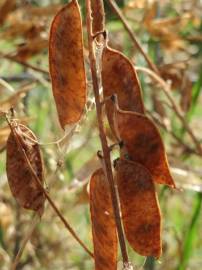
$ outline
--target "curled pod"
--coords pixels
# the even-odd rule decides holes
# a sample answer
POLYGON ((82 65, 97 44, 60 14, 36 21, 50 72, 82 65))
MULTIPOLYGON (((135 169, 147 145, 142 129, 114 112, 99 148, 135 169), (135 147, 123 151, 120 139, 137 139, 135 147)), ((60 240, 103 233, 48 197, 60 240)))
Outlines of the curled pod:
POLYGON ((53 94, 55 100, 60 123, 62 128, 65 129, 65 126, 76 123, 81 118, 86 102, 86 80, 84 64, 82 29, 82 23, 80 9, 77 0, 72 0, 69 4, 65 5, 56 15, 51 26, 49 42, 49 63, 53 94))
POLYGON ((161 242, 161 216, 158 202, 152 177, 148 170, 140 164, 123 159, 119 159, 116 163, 116 179, 118 188, 124 229, 126 237, 132 248, 139 254, 143 256, 152 256, 159 258, 161 254, 162 245, 161 242))
POLYGON ((151 174, 153 179, 156 183, 163 184, 167 185, 175 189, 175 184, 170 172, 165 150, 164 145, 159 132, 157 128, 153 122, 146 116, 138 113, 132 112, 122 111, 118 109, 116 113, 117 128, 121 139, 126 149, 130 159, 136 162, 141 164, 149 170, 151 174))
POLYGON ((35 174, 43 185, 43 167, 41 155, 39 147, 37 143, 36 144, 37 139, 33 132, 27 127, 21 124, 16 124, 18 125, 13 126, 10 134, 7 141, 7 147, 6 169, 8 181, 11 191, 16 200, 21 207, 35 211, 42 215, 44 208, 45 197, 41 188, 34 177, 26 160, 24 155, 26 154, 26 156, 30 163, 35 174))
POLYGON ((116 227, 113 212, 111 197, 108 182, 107 182, 102 169, 97 169, 93 174, 90 181, 90 210, 91 214, 92 230, 94 250, 95 266, 95 270, 117 270, 117 238, 116 227))

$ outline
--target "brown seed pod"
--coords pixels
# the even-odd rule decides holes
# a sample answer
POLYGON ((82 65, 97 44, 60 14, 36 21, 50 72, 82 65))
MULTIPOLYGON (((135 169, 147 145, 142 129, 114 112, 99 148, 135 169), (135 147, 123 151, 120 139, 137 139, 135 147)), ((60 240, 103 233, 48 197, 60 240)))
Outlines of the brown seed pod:
POLYGON ((21 124, 17 124, 17 125, 13 127, 7 141, 7 153, 6 168, 8 181, 11 191, 13 195, 17 201, 23 208, 30 209, 36 211, 41 215, 42 215, 44 207, 44 203, 45 199, 43 192, 37 183, 27 163, 23 154, 23 150, 26 155, 35 173, 43 185, 43 167, 42 160, 39 147, 37 143, 34 143, 37 139, 33 132, 27 127, 21 124))
POLYGON ((134 250, 141 255, 146 256, 152 256, 159 258, 161 254, 161 216, 158 202, 152 177, 148 170, 140 164, 126 160, 120 159, 116 163, 116 171, 117 169, 116 177, 119 195, 122 214, 122 218, 125 234, 127 239, 134 250))
POLYGON ((94 249, 95 266, 95 270, 117 270, 117 238, 116 227, 114 218, 111 198, 108 183, 105 178, 104 173, 102 169, 97 169, 93 174, 90 181, 90 209, 91 213, 92 229, 94 249))
POLYGON ((92 24, 92 31, 94 35, 103 31, 104 31, 105 26, 104 15, 103 17, 104 12, 104 8, 103 1, 99 0, 91 0, 91 4, 92 16, 93 19, 92 24))
MULTIPOLYGON (((133 111, 138 112, 144 114, 144 107, 142 99, 141 90, 140 84, 136 73, 134 68, 131 62, 121 53, 108 47, 103 50, 102 61, 102 79, 104 99, 105 98, 109 97, 115 94, 117 95, 118 102, 120 109, 129 111, 133 111)), ((115 135, 116 135, 114 128, 114 107, 111 100, 108 100, 105 107, 109 123, 112 130, 115 135)))
POLYGON ((85 107, 86 99, 86 81, 84 63, 82 31, 82 24, 79 6, 77 0, 72 0, 69 4, 65 5, 57 14, 54 19, 51 26, 49 44, 49 59, 50 73, 52 81, 52 87, 58 113, 60 123, 63 129, 69 124, 73 124, 80 119, 85 107))
POLYGON ((154 181, 158 183, 167 185, 175 188, 175 184, 170 172, 165 151, 164 145, 159 132, 155 125, 147 116, 143 115, 133 112, 125 112, 118 109, 116 113, 117 127, 118 131, 121 138, 131 160, 135 161, 141 164, 149 170, 151 174, 154 181))

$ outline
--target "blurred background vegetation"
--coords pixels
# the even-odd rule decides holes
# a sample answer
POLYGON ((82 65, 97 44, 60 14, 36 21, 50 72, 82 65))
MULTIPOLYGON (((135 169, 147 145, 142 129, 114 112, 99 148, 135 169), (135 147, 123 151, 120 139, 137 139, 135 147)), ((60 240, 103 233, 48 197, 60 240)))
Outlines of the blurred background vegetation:
MULTIPOLYGON (((63 134, 58 122, 48 71, 48 42, 50 23, 55 14, 66 1, 52 0, 0 0, 0 109, 5 111, 14 106, 16 118, 30 127, 36 134, 40 142, 46 143, 58 140, 63 134)), ((201 211, 202 193, 202 177, 201 156, 192 140, 158 85, 145 74, 138 72, 142 86, 144 99, 148 113, 159 127, 164 140, 173 176, 180 190, 174 191, 162 186, 157 188, 163 217, 163 254, 159 261, 150 258, 146 259, 129 250, 131 261, 141 269, 152 270, 200 270, 202 263, 202 224, 201 211)), ((186 122, 194 133, 199 143, 201 143, 202 125, 202 56, 202 42, 201 0, 166 0, 162 1, 146 0, 118 0, 118 4, 142 46, 160 70, 160 74, 170 85, 170 93, 183 113, 186 122)), ((87 184, 91 173, 99 166, 95 154, 100 147, 90 79, 86 113, 75 133, 62 144, 42 145, 46 177, 46 183, 50 190, 50 195, 84 242, 92 249, 92 241, 87 189, 87 184)), ((93 269, 93 262, 65 229, 48 204, 46 210, 24 251, 18 269, 29 270, 29 269, 42 270, 64 269, 81 270, 93 269)), ((11 194, 7 181, 5 169, 6 151, 6 140, 10 131, 4 119, 0 118, 0 270, 8 270, 11 261, 15 256, 28 229, 34 213, 19 208, 11 194)), ((112 11, 106 0, 106 27, 108 31, 111 46, 123 52, 133 61, 134 65, 147 67, 146 63, 130 39, 121 22, 112 11)), ((84 32, 86 67, 88 67, 86 34, 84 32)), ((84 1, 79 0, 80 4, 84 10, 84 1)))

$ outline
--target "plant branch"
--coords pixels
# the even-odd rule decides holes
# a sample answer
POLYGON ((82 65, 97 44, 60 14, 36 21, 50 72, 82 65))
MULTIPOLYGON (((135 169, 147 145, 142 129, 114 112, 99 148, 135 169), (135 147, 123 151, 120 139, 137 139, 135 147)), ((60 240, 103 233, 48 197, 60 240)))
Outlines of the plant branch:
POLYGON ((187 131, 196 147, 197 151, 202 155, 202 147, 200 143, 196 137, 192 130, 186 121, 183 115, 172 97, 169 92, 170 90, 169 85, 159 76, 151 70, 144 67, 135 67, 136 71, 140 71, 145 73, 147 74, 156 81, 162 86, 161 90, 163 91, 172 106, 172 108, 180 120, 187 131))
POLYGON ((155 73, 159 74, 159 70, 149 57, 144 51, 141 45, 134 35, 133 31, 118 6, 114 0, 108 0, 109 3, 112 9, 117 16, 118 16, 125 28, 132 40, 135 45, 135 46, 140 52, 144 58, 151 70, 152 69, 155 73))
POLYGON ((1 85, 6 88, 9 92, 14 93, 15 93, 15 89, 7 82, 3 79, 1 77, 0 80, 0 85, 1 85))
POLYGON ((21 143, 18 138, 12 125, 6 115, 6 119, 11 129, 11 133, 12 131, 14 135, 18 146, 22 154, 24 159, 27 164, 30 171, 38 185, 41 190, 43 191, 44 195, 55 212, 62 222, 66 228, 74 238, 84 249, 93 259, 94 257, 94 255, 92 253, 81 240, 73 229, 69 224, 55 204, 47 192, 42 185, 40 180, 36 174, 28 158, 26 153, 21 144, 21 143))
POLYGON ((173 139, 177 142, 182 146, 184 151, 189 153, 194 154, 198 156, 201 156, 199 152, 196 149, 192 148, 182 141, 182 139, 175 134, 171 129, 168 129, 166 125, 160 121, 158 117, 152 114, 152 112, 148 111, 147 112, 154 121, 169 134, 173 137, 173 139))
MULTIPOLYGON (((100 140, 101 142, 103 155, 103 159, 105 175, 109 183, 113 208, 115 219, 119 240, 123 261, 124 266, 129 263, 124 234, 122 225, 121 220, 119 207, 117 195, 114 182, 111 164, 110 153, 110 149, 108 146, 107 139, 105 133, 102 112, 102 105, 100 101, 99 90, 99 81, 97 73, 95 54, 93 45, 95 45, 93 38, 92 29, 92 20, 91 15, 90 0, 86 0, 86 19, 88 36, 89 56, 91 72, 92 76, 93 86, 93 91, 94 91, 96 107, 98 123, 100 140)), ((104 13, 103 16, 104 18, 104 13)))
MULTIPOLYGON (((33 232, 37 225, 40 221, 40 215, 39 217, 38 213, 35 213, 31 222, 29 226, 29 230, 28 231, 24 237, 21 244, 20 249, 19 249, 15 258, 13 262, 12 261, 11 269, 9 270, 16 270, 18 265, 20 268, 19 261, 20 263, 20 259, 29 240, 33 232)), ((47 182, 50 182, 49 187, 53 185, 53 176, 55 180, 55 176, 58 171, 60 167, 61 166, 57 166, 57 167, 54 173, 49 177, 49 181, 47 182)))
POLYGON ((42 73, 45 75, 49 76, 49 72, 39 67, 37 67, 27 62, 17 59, 17 58, 10 55, 0 53, 0 57, 14 62, 19 64, 30 69, 37 71, 37 72, 42 73))
POLYGON ((23 239, 19 250, 18 251, 16 256, 11 266, 10 270, 16 270, 16 268, 19 263, 21 257, 26 246, 26 245, 30 238, 36 226, 40 220, 40 217, 37 212, 34 216, 31 224, 28 231, 23 239))

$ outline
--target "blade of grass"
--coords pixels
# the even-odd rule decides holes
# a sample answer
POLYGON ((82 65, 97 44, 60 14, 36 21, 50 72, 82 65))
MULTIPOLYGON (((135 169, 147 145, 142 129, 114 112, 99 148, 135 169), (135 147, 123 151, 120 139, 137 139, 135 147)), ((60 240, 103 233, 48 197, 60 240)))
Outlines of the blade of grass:
POLYGON ((192 249, 193 241, 197 235, 197 230, 196 230, 198 219, 199 221, 201 207, 202 203, 202 195, 201 193, 197 193, 199 194, 196 194, 195 199, 196 200, 192 218, 189 228, 186 235, 183 250, 181 260, 177 269, 178 270, 184 270, 188 269, 186 267, 188 263, 192 253, 192 249))

